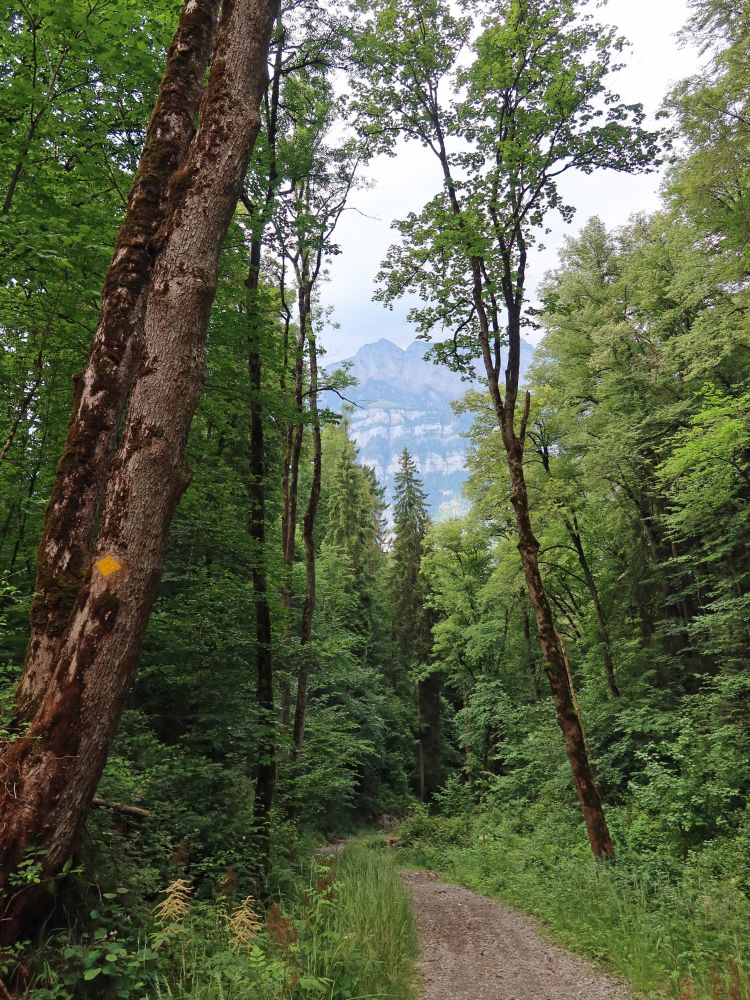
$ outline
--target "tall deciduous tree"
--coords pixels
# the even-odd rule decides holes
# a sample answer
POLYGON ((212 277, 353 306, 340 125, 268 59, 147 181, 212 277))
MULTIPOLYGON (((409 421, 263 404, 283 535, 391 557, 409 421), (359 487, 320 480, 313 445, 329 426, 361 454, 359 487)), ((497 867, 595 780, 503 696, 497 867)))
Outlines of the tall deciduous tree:
POLYGON ((634 172, 652 168, 656 157, 656 137, 643 129, 641 107, 624 105, 604 84, 623 41, 587 16, 575 0, 553 4, 543 0, 499 0, 483 10, 482 29, 474 45, 474 59, 466 69, 457 69, 457 54, 470 36, 470 19, 456 19, 446 5, 430 0, 407 11, 386 0, 376 7, 375 25, 361 48, 371 83, 363 87, 362 105, 383 135, 392 120, 434 153, 443 179, 442 191, 421 211, 398 225, 402 240, 384 264, 382 297, 387 301, 413 290, 430 306, 411 311, 423 333, 445 326, 455 334, 437 350, 438 358, 463 368, 471 355, 481 358, 505 452, 525 581, 536 619, 538 638, 593 852, 597 858, 611 857, 613 850, 553 614, 539 566, 539 544, 533 530, 524 466, 530 396, 519 407, 520 343, 525 314, 529 252, 553 210, 569 220, 574 212, 560 192, 559 178, 573 169, 586 173, 605 168, 634 172), (448 103, 442 94, 452 75, 461 95, 448 103))

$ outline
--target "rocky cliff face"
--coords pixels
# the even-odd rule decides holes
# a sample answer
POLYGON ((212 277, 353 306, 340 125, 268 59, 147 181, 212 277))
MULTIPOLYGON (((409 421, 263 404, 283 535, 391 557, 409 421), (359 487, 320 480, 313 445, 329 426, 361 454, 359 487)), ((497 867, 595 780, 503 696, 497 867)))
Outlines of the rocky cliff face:
MULTIPOLYGON (((380 482, 385 485, 387 498, 391 501, 393 481, 400 453, 406 447, 417 461, 429 499, 432 517, 439 519, 457 515, 465 509, 462 490, 466 475, 464 465, 467 443, 463 435, 470 425, 470 417, 454 415, 450 403, 461 398, 471 385, 455 374, 424 359, 429 345, 417 340, 404 350, 384 338, 360 349, 350 361, 352 374, 360 383, 346 393, 357 405, 351 419, 351 433, 358 446, 360 461, 373 467, 380 482)), ((525 342, 522 346, 522 370, 526 370, 534 348, 525 342)), ((341 403, 330 397, 325 404, 338 409, 341 403)))

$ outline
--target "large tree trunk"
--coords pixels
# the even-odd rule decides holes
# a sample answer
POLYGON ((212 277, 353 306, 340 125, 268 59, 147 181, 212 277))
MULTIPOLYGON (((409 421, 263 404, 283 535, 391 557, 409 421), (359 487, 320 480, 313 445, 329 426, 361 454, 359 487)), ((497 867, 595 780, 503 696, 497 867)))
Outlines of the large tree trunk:
MULTIPOLYGON (((259 124, 258 106, 266 81, 266 58, 275 5, 267 0, 224 0, 210 80, 201 105, 201 122, 185 166, 171 179, 167 218, 160 234, 162 248, 149 287, 142 351, 134 381, 122 441, 110 474, 94 565, 88 565, 51 679, 27 733, 8 746, 0 762, 0 813, 5 821, 0 837, 0 889, 8 890, 10 877, 31 847, 41 852, 43 884, 5 893, 0 941, 12 941, 32 929, 38 913, 49 904, 49 884, 72 855, 91 804, 133 678, 146 626, 158 587, 168 531, 175 507, 189 480, 184 455, 188 432, 205 376, 204 340, 216 285, 219 253, 230 222, 259 124), (120 567, 107 575, 106 556, 120 567)), ((195 11, 199 0, 190 0, 185 11, 195 11)))
POLYGON ((89 567, 97 517, 119 426, 140 352, 146 296, 158 250, 156 236, 165 219, 169 178, 184 163, 193 135, 211 49, 220 0, 186 0, 169 54, 112 261, 104 281, 100 316, 85 368, 76 378, 73 404, 65 447, 57 471, 38 552, 36 590, 31 617, 31 632, 18 699, 21 717, 29 720, 48 686, 79 589, 89 567))

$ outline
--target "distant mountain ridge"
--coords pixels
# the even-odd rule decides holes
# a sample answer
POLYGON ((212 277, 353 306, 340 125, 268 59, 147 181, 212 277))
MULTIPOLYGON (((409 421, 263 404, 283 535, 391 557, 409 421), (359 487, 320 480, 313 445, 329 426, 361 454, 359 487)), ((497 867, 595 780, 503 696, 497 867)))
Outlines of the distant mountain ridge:
MULTIPOLYGON (((415 458, 425 485, 432 516, 441 519, 458 515, 467 509, 461 493, 466 478, 465 461, 467 442, 463 435, 469 428, 472 419, 467 415, 456 416, 450 403, 461 398, 473 385, 443 366, 433 364, 424 357, 430 346, 422 341, 415 341, 404 349, 384 338, 360 348, 352 359, 328 366, 328 371, 336 370, 346 363, 359 384, 347 391, 347 396, 357 404, 351 419, 351 433, 359 450, 359 460, 373 468, 380 482, 385 486, 388 502, 392 501, 393 479, 401 452, 406 447, 415 458)), ((521 366, 524 375, 533 354, 533 347, 523 340, 521 366)), ((327 405, 340 410, 341 401, 329 399, 327 405)))

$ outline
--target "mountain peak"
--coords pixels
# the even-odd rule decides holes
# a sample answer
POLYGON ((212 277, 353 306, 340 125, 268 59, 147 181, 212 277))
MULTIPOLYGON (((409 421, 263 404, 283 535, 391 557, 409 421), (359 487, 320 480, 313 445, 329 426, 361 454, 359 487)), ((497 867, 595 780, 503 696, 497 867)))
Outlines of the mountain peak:
MULTIPOLYGON (((385 337, 361 347, 348 361, 351 373, 359 382, 346 393, 359 406, 350 417, 352 436, 359 450, 359 461, 373 468, 390 498, 400 455, 405 447, 414 456, 424 483, 433 517, 454 516, 463 504, 462 489, 466 477, 465 460, 467 445, 465 434, 471 423, 470 415, 456 416, 450 403, 461 398, 472 385, 455 373, 424 358, 430 344, 416 339, 403 349, 385 337)), ((531 345, 522 342, 522 377, 533 352, 531 345)), ((329 403, 336 410, 340 401, 332 399, 329 403)), ((335 370, 340 364, 331 364, 327 370, 335 370)))

